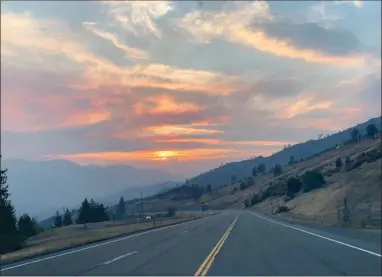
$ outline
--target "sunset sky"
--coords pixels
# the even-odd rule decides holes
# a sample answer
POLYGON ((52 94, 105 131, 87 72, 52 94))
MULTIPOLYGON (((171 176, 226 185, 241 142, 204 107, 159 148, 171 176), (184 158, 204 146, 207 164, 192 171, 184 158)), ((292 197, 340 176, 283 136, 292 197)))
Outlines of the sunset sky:
POLYGON ((1 2, 1 150, 4 158, 21 158, 31 160, 66 159, 82 164, 103 164, 122 163, 140 167, 156 168, 189 177, 224 163, 261 155, 265 156, 282 149, 285 144, 293 144, 317 137, 320 133, 331 134, 381 114, 381 3, 377 1, 329 1, 315 2, 303 1, 219 2, 195 1, 181 2, 153 1, 145 2, 77 1, 1 2))

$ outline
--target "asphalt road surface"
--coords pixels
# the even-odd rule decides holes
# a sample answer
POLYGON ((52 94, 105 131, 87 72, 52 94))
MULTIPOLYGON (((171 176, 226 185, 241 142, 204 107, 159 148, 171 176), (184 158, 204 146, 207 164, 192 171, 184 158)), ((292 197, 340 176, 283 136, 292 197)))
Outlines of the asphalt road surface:
POLYGON ((209 217, 199 220, 154 230, 130 236, 57 253, 4 266, 0 275, 142 275, 242 275, 381 275, 381 244, 380 237, 362 239, 362 234, 355 236, 340 233, 340 231, 332 232, 330 227, 317 229, 307 226, 293 225, 258 214, 245 211, 231 211, 215 216, 209 217))

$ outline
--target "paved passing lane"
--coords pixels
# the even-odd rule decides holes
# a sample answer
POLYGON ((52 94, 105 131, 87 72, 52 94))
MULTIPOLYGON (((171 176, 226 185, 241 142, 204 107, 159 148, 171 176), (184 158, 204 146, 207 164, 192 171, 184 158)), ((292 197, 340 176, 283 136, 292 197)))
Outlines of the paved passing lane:
POLYGON ((41 258, 9 265, 3 268, 1 275, 381 275, 381 240, 364 240, 330 232, 330 228, 317 230, 312 228, 289 224, 245 211, 231 212, 161 229, 154 230, 136 235, 59 253, 41 258))

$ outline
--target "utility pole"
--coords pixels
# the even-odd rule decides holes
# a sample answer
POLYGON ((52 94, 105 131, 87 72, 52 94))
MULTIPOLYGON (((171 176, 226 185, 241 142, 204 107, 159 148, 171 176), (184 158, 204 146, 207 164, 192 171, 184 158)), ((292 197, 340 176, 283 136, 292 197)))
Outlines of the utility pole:
POLYGON ((142 191, 141 194, 141 217, 143 220, 143 202, 142 191))

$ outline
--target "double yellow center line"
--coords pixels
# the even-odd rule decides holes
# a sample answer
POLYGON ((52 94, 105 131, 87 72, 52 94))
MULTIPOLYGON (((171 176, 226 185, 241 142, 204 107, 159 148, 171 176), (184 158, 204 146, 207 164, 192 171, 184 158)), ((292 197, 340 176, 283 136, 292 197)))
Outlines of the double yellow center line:
POLYGON ((206 275, 212 264, 216 256, 219 252, 223 245, 233 228, 236 223, 238 216, 236 216, 236 217, 232 223, 220 239, 216 245, 201 265, 194 275, 197 276, 206 276, 206 275))

